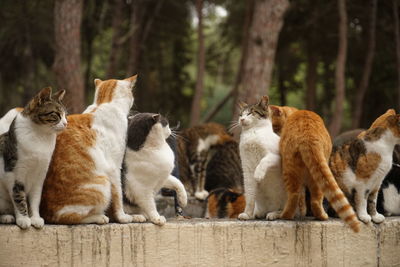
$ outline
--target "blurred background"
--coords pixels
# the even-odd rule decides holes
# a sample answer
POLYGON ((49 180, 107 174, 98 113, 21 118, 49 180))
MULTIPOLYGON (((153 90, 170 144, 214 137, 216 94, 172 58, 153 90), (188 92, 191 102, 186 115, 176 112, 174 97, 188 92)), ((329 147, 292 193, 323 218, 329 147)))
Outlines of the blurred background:
POLYGON ((379 1, 375 0, 331 0, 151 0, 2 0, 0 10, 0 115, 11 108, 24 105, 39 89, 49 85, 58 89, 67 89, 67 107, 70 113, 80 113, 93 99, 95 78, 106 79, 113 78, 122 79, 138 73, 139 78, 135 92, 135 109, 148 112, 160 112, 167 115, 172 123, 179 121, 185 127, 207 121, 215 121, 228 126, 235 119, 237 99, 253 104, 261 95, 269 94, 272 104, 293 106, 315 111, 323 117, 333 136, 347 129, 369 126, 374 119, 389 108, 400 110, 400 48, 398 2, 394 0, 379 1))

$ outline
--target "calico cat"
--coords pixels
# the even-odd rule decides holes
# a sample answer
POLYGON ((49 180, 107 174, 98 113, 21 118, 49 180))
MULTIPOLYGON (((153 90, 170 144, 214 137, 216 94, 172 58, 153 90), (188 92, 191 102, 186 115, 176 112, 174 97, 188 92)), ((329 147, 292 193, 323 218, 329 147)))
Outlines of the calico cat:
POLYGON ((24 109, 22 108, 17 107, 10 110, 0 119, 0 134, 2 134, 8 132, 10 126, 15 117, 24 109))
POLYGON ((336 147, 330 158, 330 167, 337 181, 341 188, 351 200, 357 212, 358 218, 365 223, 369 223, 371 220, 376 223, 380 223, 384 221, 385 217, 376 211, 376 206, 379 189, 384 178, 388 173, 392 166, 392 157, 394 148, 396 144, 400 143, 400 115, 396 115, 395 110, 391 109, 377 119, 368 130, 362 132, 355 138, 341 146, 336 147))
POLYGON ((44 224, 44 220, 40 217, 39 211, 43 182, 45 178, 56 142, 56 135, 66 127, 67 123, 65 116, 65 109, 61 101, 65 94, 64 90, 59 91, 52 96, 52 89, 48 87, 41 90, 26 106, 22 112, 17 111, 11 124, 8 131, 0 136, 0 223, 11 223, 16 222, 19 227, 24 229, 32 225, 37 228, 42 228, 44 224))
POLYGON ((170 174, 174 168, 174 155, 173 151, 166 140, 171 134, 168 122, 165 118, 158 114, 148 113, 140 113, 133 116, 129 121, 127 146, 124 163, 125 169, 123 179, 123 190, 125 203, 124 208, 126 212, 131 213, 136 211, 134 206, 138 206, 141 214, 133 216, 134 222, 143 222, 149 220, 155 224, 160 225, 165 224, 166 220, 164 216, 160 216, 156 208, 154 197, 159 191, 163 187, 174 190, 176 193, 179 206, 184 207, 187 205, 187 197, 185 189, 182 183, 175 177, 170 174))
POLYGON ((243 212, 245 208, 245 199, 244 194, 232 189, 226 188, 217 188, 219 189, 212 190, 209 195, 207 199, 207 206, 205 216, 205 218, 237 218, 239 214, 243 212))
POLYGON ((50 223, 69 224, 95 223, 104 224, 109 222, 109 218, 105 213, 109 207, 109 215, 118 222, 123 223, 132 222, 133 218, 124 212, 122 199, 121 176, 121 168, 125 152, 128 121, 127 118, 134 99, 132 92, 137 77, 136 75, 124 80, 117 80, 113 79, 104 81, 95 78, 96 88, 94 102, 81 114, 72 115, 68 116, 69 126, 58 137, 52 160, 44 185, 41 206, 41 212, 46 221, 50 223))
POLYGON ((360 225, 353 209, 338 185, 328 165, 328 161, 332 148, 332 144, 331 139, 322 119, 315 112, 304 110, 300 110, 291 114, 287 119, 282 129, 281 138, 279 147, 282 160, 282 166, 283 178, 287 194, 287 200, 283 212, 273 212, 267 215, 267 219, 272 220, 279 218, 284 219, 293 219, 297 208, 299 200, 306 184, 310 192, 311 206, 311 211, 316 218, 325 221, 328 217, 322 205, 324 195, 338 215, 350 226, 353 231, 358 232, 360 225))
POLYGON ((241 184, 242 177, 241 176, 237 145, 236 141, 225 130, 224 126, 216 123, 208 123, 189 128, 182 131, 178 137, 178 158, 180 178, 189 194, 194 195, 197 199, 204 200, 208 195, 208 191, 220 186, 235 187, 241 184), (215 168, 209 168, 210 163, 215 168), (228 173, 231 175, 226 175, 228 173))
POLYGON ((240 149, 240 156, 242 164, 245 190, 246 206, 244 212, 237 217, 242 220, 265 217, 268 212, 279 210, 283 208, 286 198, 281 173, 279 149, 279 142, 280 138, 277 134, 273 132, 271 116, 268 105, 269 99, 265 95, 257 104, 253 105, 241 104, 241 112, 238 121, 241 128, 239 147, 240 149), (268 177, 264 179, 267 174, 268 177))

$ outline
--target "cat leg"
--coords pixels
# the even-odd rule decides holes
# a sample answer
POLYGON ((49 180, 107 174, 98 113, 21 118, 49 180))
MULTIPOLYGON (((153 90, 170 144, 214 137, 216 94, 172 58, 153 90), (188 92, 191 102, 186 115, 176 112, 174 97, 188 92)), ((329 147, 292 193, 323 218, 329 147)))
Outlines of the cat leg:
POLYGON ((82 219, 81 223, 86 224, 107 224, 109 222, 109 218, 105 215, 99 214, 94 215, 88 216, 83 219, 82 219))
POLYGON ((273 168, 279 169, 281 162, 280 164, 281 159, 280 155, 274 154, 269 152, 266 156, 261 159, 259 163, 254 172, 254 178, 257 182, 261 182, 266 176, 269 170, 273 168))
POLYGON ((114 217, 117 222, 122 223, 131 223, 133 220, 132 216, 128 214, 126 214, 123 208, 122 188, 121 183, 121 173, 119 169, 118 170, 110 172, 109 177, 110 177, 111 185, 111 210, 114 217))
POLYGON ((357 189, 355 191, 354 202, 355 200, 355 208, 359 219, 365 223, 367 223, 371 222, 371 217, 367 212, 367 198, 365 194, 366 193, 365 190, 357 189))
POLYGON ((369 215, 371 216, 373 222, 376 223, 382 223, 385 219, 385 218, 382 214, 378 213, 376 209, 376 205, 378 194, 378 192, 379 188, 374 190, 369 194, 368 199, 367 207, 369 215))
POLYGON ((325 211, 323 207, 323 201, 324 197, 323 193, 316 183, 312 182, 308 183, 308 187, 310 192, 310 200, 311 210, 315 218, 319 219, 320 220, 327 220, 328 216, 325 211))
POLYGON ((306 216, 307 212, 307 208, 306 197, 305 190, 306 190, 305 186, 303 186, 299 199, 299 213, 300 217, 304 218, 306 216))
POLYGON ((187 194, 185 189, 182 183, 175 177, 171 175, 170 175, 164 183, 163 186, 164 187, 175 191, 176 193, 179 206, 184 207, 186 207, 187 203, 187 194))
MULTIPOLYGON (((29 217, 29 212, 27 203, 27 199, 25 191, 25 188, 23 183, 16 180, 15 180, 13 184, 9 189, 9 190, 14 208, 16 223, 20 228, 25 229, 31 226, 31 221, 29 217)), ((11 185, 11 183, 8 184, 11 185)))
POLYGON ((7 191, 6 188, 5 189, 1 183, 0 184, 0 223, 3 224, 10 224, 15 223, 15 218, 14 214, 13 205, 11 202, 11 200, 7 191))
POLYGON ((253 173, 249 170, 248 170, 242 174, 244 174, 244 183, 245 189, 244 193, 246 201, 246 204, 244 212, 240 213, 238 217, 238 219, 243 220, 248 220, 254 218, 255 201, 256 187, 256 183, 253 177, 252 178, 253 173))
POLYGON ((299 199, 301 195, 301 191, 304 185, 304 178, 302 174, 297 173, 295 169, 289 169, 289 165, 283 172, 283 177, 287 194, 287 200, 283 212, 278 216, 282 219, 292 220, 294 217, 299 204, 299 199))
POLYGON ((206 170, 208 159, 209 153, 206 151, 200 151, 202 152, 198 152, 197 160, 196 160, 194 168, 195 173, 197 177, 196 181, 197 181, 196 191, 195 193, 195 197, 200 200, 205 200, 209 194, 205 189, 206 175, 206 170))
MULTIPOLYGON (((135 197, 135 203, 139 206, 141 210, 144 214, 146 218, 150 220, 153 223, 157 225, 163 225, 167 222, 164 216, 160 216, 157 210, 156 204, 154 198, 154 194, 153 190, 144 188, 139 185, 136 185, 133 189, 132 187, 132 192, 135 197)), ((142 219, 141 215, 134 218, 140 221, 142 219)))
MULTIPOLYGON (((40 218, 39 209, 41 199, 43 184, 44 183, 38 183, 33 186, 29 195, 29 202, 31 213, 31 224, 36 228, 42 228, 44 225, 44 220, 41 216, 40 218)), ((46 173, 44 173, 43 176, 44 178, 46 173)))

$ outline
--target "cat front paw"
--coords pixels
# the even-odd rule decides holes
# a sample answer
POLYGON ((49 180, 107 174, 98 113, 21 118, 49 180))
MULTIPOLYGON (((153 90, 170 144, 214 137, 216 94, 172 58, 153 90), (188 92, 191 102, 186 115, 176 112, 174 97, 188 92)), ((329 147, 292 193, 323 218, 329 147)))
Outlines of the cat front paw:
POLYGON ((363 223, 367 224, 371 222, 371 216, 367 214, 362 214, 358 216, 360 221, 365 222, 363 223))
POLYGON ((377 213, 373 216, 372 217, 372 221, 375 223, 382 223, 385 219, 385 217, 381 214, 377 213))
POLYGON ((20 217, 16 219, 16 224, 22 229, 26 229, 31 226, 31 221, 29 217, 20 217))
POLYGON ((133 222, 136 223, 142 223, 146 222, 146 217, 144 215, 138 214, 134 214, 136 215, 132 215, 133 222))
POLYGON ((203 200, 204 200, 208 197, 209 193, 205 190, 199 192, 195 192, 195 195, 196 199, 203 200))
POLYGON ((34 225, 34 227, 39 229, 42 228, 43 228, 44 224, 44 219, 40 217, 31 217, 31 223, 33 227, 34 225))
POLYGON ((152 217, 151 222, 157 225, 161 226, 165 224, 166 222, 166 218, 163 216, 158 216, 160 217, 153 218, 152 217))
POLYGON ((109 223, 109 218, 105 215, 99 215, 95 218, 94 223, 99 224, 105 224, 109 223))
POLYGON ((238 217, 239 220, 250 220, 251 218, 251 216, 244 212, 242 213, 240 213, 238 217))
POLYGON ((120 223, 126 224, 127 223, 131 223, 133 221, 133 217, 130 215, 125 213, 121 213, 116 216, 116 221, 120 223))
POLYGON ((254 178, 257 183, 261 182, 264 178, 266 173, 265 171, 260 169, 261 168, 257 168, 254 173, 254 178))
POLYGON ((5 224, 11 224, 15 223, 15 217, 12 215, 0 215, 0 223, 5 224))
POLYGON ((281 212, 279 211, 272 211, 274 212, 269 212, 266 217, 266 220, 271 221, 279 219, 280 217, 281 212))

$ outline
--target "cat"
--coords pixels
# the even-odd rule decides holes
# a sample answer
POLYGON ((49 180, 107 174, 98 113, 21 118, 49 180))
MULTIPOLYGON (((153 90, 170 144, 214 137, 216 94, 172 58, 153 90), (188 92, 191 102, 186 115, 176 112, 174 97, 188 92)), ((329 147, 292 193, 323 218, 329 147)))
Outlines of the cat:
POLYGON ((61 101, 65 94, 65 90, 59 91, 52 96, 52 91, 50 86, 41 90, 25 107, 22 112, 17 110, 8 131, 0 136, 0 223, 16 223, 20 228, 25 229, 32 225, 36 228, 43 228, 44 221, 39 212, 39 208, 43 184, 49 165, 56 142, 56 135, 66 127, 67 123, 65 115, 65 109, 61 101))
POLYGON ((263 96, 258 103, 253 105, 241 104, 241 112, 238 121, 241 128, 239 146, 243 172, 244 181, 246 204, 244 212, 237 217, 242 220, 246 220, 256 218, 265 218, 268 212, 280 210, 284 205, 286 198, 281 173, 279 146, 280 137, 274 132, 272 126, 271 113, 268 106, 269 102, 268 96, 263 96), (264 178, 267 174, 268 178, 264 178))
POLYGON ((176 193, 179 206, 184 208, 187 204, 187 195, 183 184, 175 177, 170 174, 174 168, 174 163, 175 159, 173 151, 166 140, 172 134, 168 122, 165 118, 158 114, 150 113, 138 113, 129 119, 127 146, 124 163, 125 167, 123 179, 123 190, 125 202, 124 207, 125 211, 129 213, 136 213, 135 205, 139 206, 140 214, 133 216, 133 222, 142 222, 149 220, 157 225, 164 225, 166 221, 165 217, 158 214, 156 207, 154 197, 159 191, 163 187, 174 190, 176 193))
POLYGON ((335 177, 342 190, 343 190, 351 201, 357 213, 359 219, 365 223, 373 222, 380 223, 384 221, 385 217, 381 214, 377 212, 376 208, 378 193, 383 180, 390 170, 392 166, 393 152, 395 145, 400 143, 400 115, 396 115, 395 110, 391 109, 384 114, 377 118, 368 130, 361 132, 357 137, 346 143, 335 148, 330 158, 330 166, 335 177))
POLYGON ((207 205, 205 214, 205 218, 237 218, 239 214, 243 212, 245 207, 245 199, 244 194, 235 190, 228 188, 217 188, 219 189, 212 190, 207 198, 207 205))
POLYGON ((306 185, 310 191, 311 211, 316 218, 325 221, 328 217, 322 205, 324 195, 337 213, 350 227, 353 231, 358 232, 360 228, 360 224, 352 207, 338 185, 328 165, 328 161, 332 148, 332 144, 331 139, 322 119, 315 112, 304 110, 300 110, 293 113, 287 118, 282 130, 279 148, 282 162, 282 173, 287 195, 287 200, 283 211, 270 212, 267 216, 267 220, 284 219, 293 219, 304 190, 304 185, 306 185))
POLYGON ((400 216, 400 167, 399 163, 393 163, 391 169, 384 179, 378 194, 377 205, 377 211, 384 214, 386 216, 400 216))
POLYGON ((272 112, 271 119, 272 117, 272 124, 274 132, 278 135, 281 135, 281 132, 284 125, 288 117, 289 116, 293 113, 298 110, 297 108, 288 106, 284 106, 270 105, 270 108, 272 112))
POLYGON ((177 139, 178 145, 178 160, 180 179, 184 185, 188 193, 200 200, 205 200, 208 195, 208 191, 221 186, 235 187, 241 184, 242 177, 240 170, 240 161, 238 155, 237 143, 232 136, 227 133, 224 126, 216 123, 206 123, 189 128, 181 131, 177 139), (208 166, 214 166, 211 170, 208 166))
POLYGON ((134 219, 123 211, 121 179, 121 168, 125 152, 128 121, 127 117, 132 106, 134 99, 132 91, 137 79, 136 75, 124 80, 117 80, 113 79, 102 81, 98 79, 94 81, 96 90, 93 104, 86 109, 83 114, 77 114, 68 116, 69 125, 58 137, 52 160, 44 185, 41 206, 41 212, 45 220, 50 223, 63 224, 82 224, 89 223, 104 224, 109 222, 109 217, 120 223, 130 223, 134 219))
POLYGON ((24 109, 19 107, 18 107, 10 110, 0 119, 0 135, 4 133, 8 132, 10 126, 15 117, 24 109))

